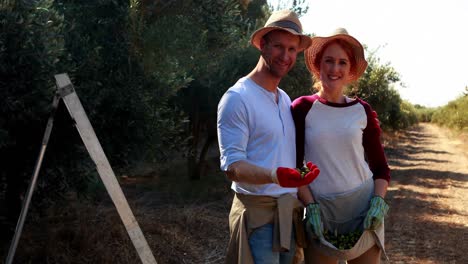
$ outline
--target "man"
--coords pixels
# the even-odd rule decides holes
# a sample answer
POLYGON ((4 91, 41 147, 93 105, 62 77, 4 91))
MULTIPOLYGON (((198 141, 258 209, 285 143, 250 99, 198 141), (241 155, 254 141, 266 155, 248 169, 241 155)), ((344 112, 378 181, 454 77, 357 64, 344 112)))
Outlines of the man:
POLYGON ((272 13, 265 26, 251 35, 251 44, 262 52, 257 65, 248 75, 238 80, 236 84, 227 91, 219 102, 217 127, 220 152, 221 168, 233 182, 231 188, 235 191, 235 195, 229 218, 231 238, 228 247, 226 263, 254 263, 291 263, 296 246, 296 240, 300 241, 302 230, 301 219, 303 206, 297 198, 297 187, 309 184, 317 177, 319 170, 309 161, 307 165, 309 172, 303 175, 295 169, 295 128, 290 109, 291 100, 287 94, 278 87, 279 82, 291 69, 296 61, 297 54, 309 46, 311 42, 310 38, 302 34, 302 26, 296 14, 288 9, 272 13))

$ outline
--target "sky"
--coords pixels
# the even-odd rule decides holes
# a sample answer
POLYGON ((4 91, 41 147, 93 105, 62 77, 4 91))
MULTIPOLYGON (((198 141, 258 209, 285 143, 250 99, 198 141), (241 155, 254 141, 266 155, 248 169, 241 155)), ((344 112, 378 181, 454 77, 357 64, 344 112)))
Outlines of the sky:
MULTIPOLYGON (((309 11, 300 18, 305 32, 324 36, 329 34, 339 27, 343 27, 363 44, 368 46, 369 51, 375 51, 382 65, 388 63, 399 73, 401 81, 404 85, 394 84, 402 98, 412 103, 430 107, 442 106, 462 95, 468 83, 468 0, 426 0, 422 1, 396 0, 308 0, 309 11)), ((275 7, 277 1, 270 0, 269 3, 275 7)))

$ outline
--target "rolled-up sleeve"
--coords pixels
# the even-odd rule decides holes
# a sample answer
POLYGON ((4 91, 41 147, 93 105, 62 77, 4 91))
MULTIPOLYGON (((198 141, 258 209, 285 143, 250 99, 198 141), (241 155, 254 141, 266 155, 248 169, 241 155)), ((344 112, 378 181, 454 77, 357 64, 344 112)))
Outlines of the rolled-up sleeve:
POLYGON ((226 171, 229 165, 237 161, 247 159, 247 147, 249 135, 248 120, 248 113, 240 95, 236 92, 228 91, 222 98, 218 104, 217 119, 217 131, 220 154, 220 166, 221 170, 226 171))

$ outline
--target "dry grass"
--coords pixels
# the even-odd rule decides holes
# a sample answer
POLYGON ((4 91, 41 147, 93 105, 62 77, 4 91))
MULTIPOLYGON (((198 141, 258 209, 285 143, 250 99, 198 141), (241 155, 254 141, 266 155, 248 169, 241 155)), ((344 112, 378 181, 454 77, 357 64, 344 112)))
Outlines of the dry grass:
MULTIPOLYGON (((225 250, 228 240, 228 214, 232 196, 229 185, 222 174, 213 166, 201 180, 194 182, 189 181, 180 168, 177 173, 161 177, 157 175, 142 177, 129 177, 121 181, 121 185, 140 226, 159 264, 170 263, 220 263, 224 261, 225 250)), ((105 197, 96 203, 81 200, 71 194, 66 200, 51 206, 42 212, 30 210, 15 257, 15 263, 123 263, 141 263, 121 221, 117 212, 109 198, 105 197)), ((9 245, 4 244, 2 254, 6 254, 9 245)))
POLYGON ((102 205, 91 205, 86 202, 70 201, 67 205, 52 206, 40 215, 36 213, 32 213, 25 225, 15 257, 16 263, 135 263, 136 254, 130 247, 131 243, 119 218, 114 208, 102 205))

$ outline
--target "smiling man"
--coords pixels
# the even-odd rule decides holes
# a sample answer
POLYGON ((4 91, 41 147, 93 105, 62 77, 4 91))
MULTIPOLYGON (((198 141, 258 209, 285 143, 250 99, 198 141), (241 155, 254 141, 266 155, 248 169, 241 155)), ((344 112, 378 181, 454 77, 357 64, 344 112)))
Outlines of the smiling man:
POLYGON ((221 168, 232 182, 232 188, 235 193, 229 219, 231 237, 228 247, 226 263, 279 263, 291 263, 296 247, 296 239, 302 230, 301 220, 302 204, 297 198, 297 187, 309 184, 318 176, 319 170, 310 161, 307 166, 310 172, 303 176, 295 169, 295 129, 290 109, 291 101, 288 95, 278 87, 281 80, 294 66, 298 54, 310 45, 310 38, 302 34, 302 26, 296 14, 288 10, 274 12, 264 26, 253 33, 250 43, 260 51, 261 55, 255 68, 227 91, 219 102, 217 125, 220 154, 221 168))

